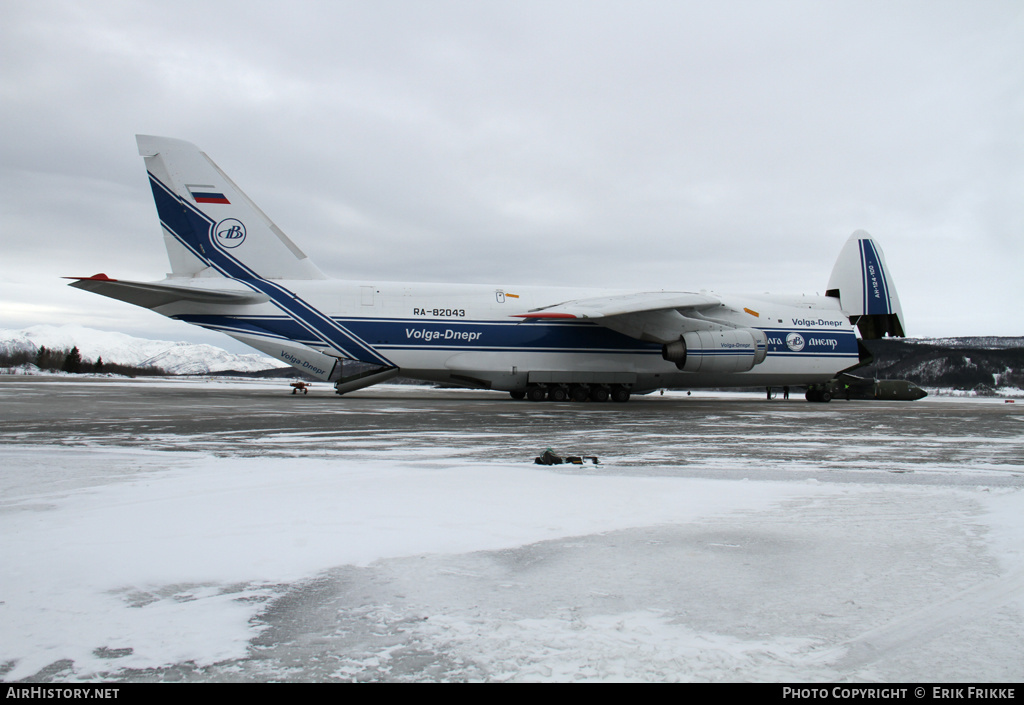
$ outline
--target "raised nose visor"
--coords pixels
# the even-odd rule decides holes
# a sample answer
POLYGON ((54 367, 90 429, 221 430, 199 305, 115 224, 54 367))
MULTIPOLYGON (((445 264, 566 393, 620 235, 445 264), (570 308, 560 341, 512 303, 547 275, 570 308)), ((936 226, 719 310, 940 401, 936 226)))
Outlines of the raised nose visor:
POLYGON ((765 359, 767 350, 767 340, 764 332, 753 329, 730 329, 714 331, 694 331, 683 334, 679 340, 665 345, 662 354, 663 358, 676 364, 678 369, 688 372, 741 372, 748 371, 765 359))

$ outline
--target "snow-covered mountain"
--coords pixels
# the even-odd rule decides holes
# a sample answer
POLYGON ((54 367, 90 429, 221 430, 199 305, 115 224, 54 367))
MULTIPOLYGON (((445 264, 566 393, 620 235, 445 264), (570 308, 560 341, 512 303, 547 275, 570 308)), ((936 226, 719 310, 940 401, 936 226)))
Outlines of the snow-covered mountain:
POLYGON ((21 330, 0 329, 0 351, 35 351, 41 346, 51 349, 68 349, 77 346, 84 360, 94 362, 99 356, 106 362, 140 367, 154 365, 174 374, 202 374, 232 370, 250 372, 288 366, 261 354, 234 354, 211 345, 143 339, 115 332, 97 330, 76 325, 53 326, 49 325, 38 325, 21 330))
POLYGON ((908 339, 888 338, 863 342, 875 358, 872 364, 857 371, 858 375, 895 379, 905 379, 925 387, 970 389, 1024 389, 1024 346, 1022 337, 960 337, 962 338, 908 339))
POLYGON ((1020 348, 1024 347, 1024 337, 999 337, 990 336, 986 337, 957 337, 935 338, 905 338, 905 342, 949 348, 973 348, 998 350, 1020 348))

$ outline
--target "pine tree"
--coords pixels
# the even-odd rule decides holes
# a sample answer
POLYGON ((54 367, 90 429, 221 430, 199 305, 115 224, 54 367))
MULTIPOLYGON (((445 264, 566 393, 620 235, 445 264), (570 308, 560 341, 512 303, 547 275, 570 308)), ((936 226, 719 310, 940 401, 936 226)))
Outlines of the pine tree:
POLYGON ((98 373, 102 373, 104 369, 104 364, 100 355, 97 360, 94 366, 94 371, 98 373))
POLYGON ((80 353, 76 345, 74 346, 65 358, 62 368, 62 371, 76 374, 81 372, 82 361, 80 353))
POLYGON ((67 356, 67 351, 58 349, 49 349, 44 346, 40 346, 36 356, 35 365, 42 370, 52 370, 60 368, 63 364, 67 356))

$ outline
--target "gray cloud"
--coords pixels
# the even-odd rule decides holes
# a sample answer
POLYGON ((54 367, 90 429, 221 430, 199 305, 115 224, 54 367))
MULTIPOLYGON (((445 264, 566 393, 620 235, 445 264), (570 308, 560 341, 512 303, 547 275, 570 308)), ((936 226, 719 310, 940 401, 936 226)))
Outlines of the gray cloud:
POLYGON ((3 245, 0 327, 70 321, 142 333, 224 342, 144 311, 64 287, 58 276, 103 272, 125 278, 158 279, 167 267, 134 133, 164 134, 197 142, 330 275, 356 278, 794 293, 822 291, 841 244, 853 229, 864 228, 883 241, 913 335, 1022 334, 1024 169, 1024 13, 1017 2, 724 2, 436 2, 176 3, 172 6, 110 1, 8 3, 0 33, 3 139, 0 149, 3 245))

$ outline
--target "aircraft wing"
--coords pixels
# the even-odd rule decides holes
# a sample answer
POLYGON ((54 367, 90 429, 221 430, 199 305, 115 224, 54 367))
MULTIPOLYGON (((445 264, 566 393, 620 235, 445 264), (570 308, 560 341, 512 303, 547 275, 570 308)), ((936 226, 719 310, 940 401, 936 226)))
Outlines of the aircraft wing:
POLYGON ((241 305, 262 303, 269 300, 269 296, 251 291, 237 291, 188 287, 157 282, 140 282, 112 279, 103 274, 98 274, 91 277, 64 277, 75 280, 70 286, 151 309, 177 302, 186 302, 241 305))
POLYGON ((640 340, 665 344, 678 340, 684 332, 722 326, 716 324, 703 313, 723 305, 720 299, 710 295, 680 292, 640 292, 636 293, 573 300, 512 316, 527 319, 594 319, 595 323, 640 340))
POLYGON ((718 298, 702 294, 678 292, 640 292, 618 295, 580 299, 532 310, 523 314, 517 314, 513 317, 540 319, 602 318, 667 310, 692 309, 696 310, 718 306, 722 303, 718 298))

